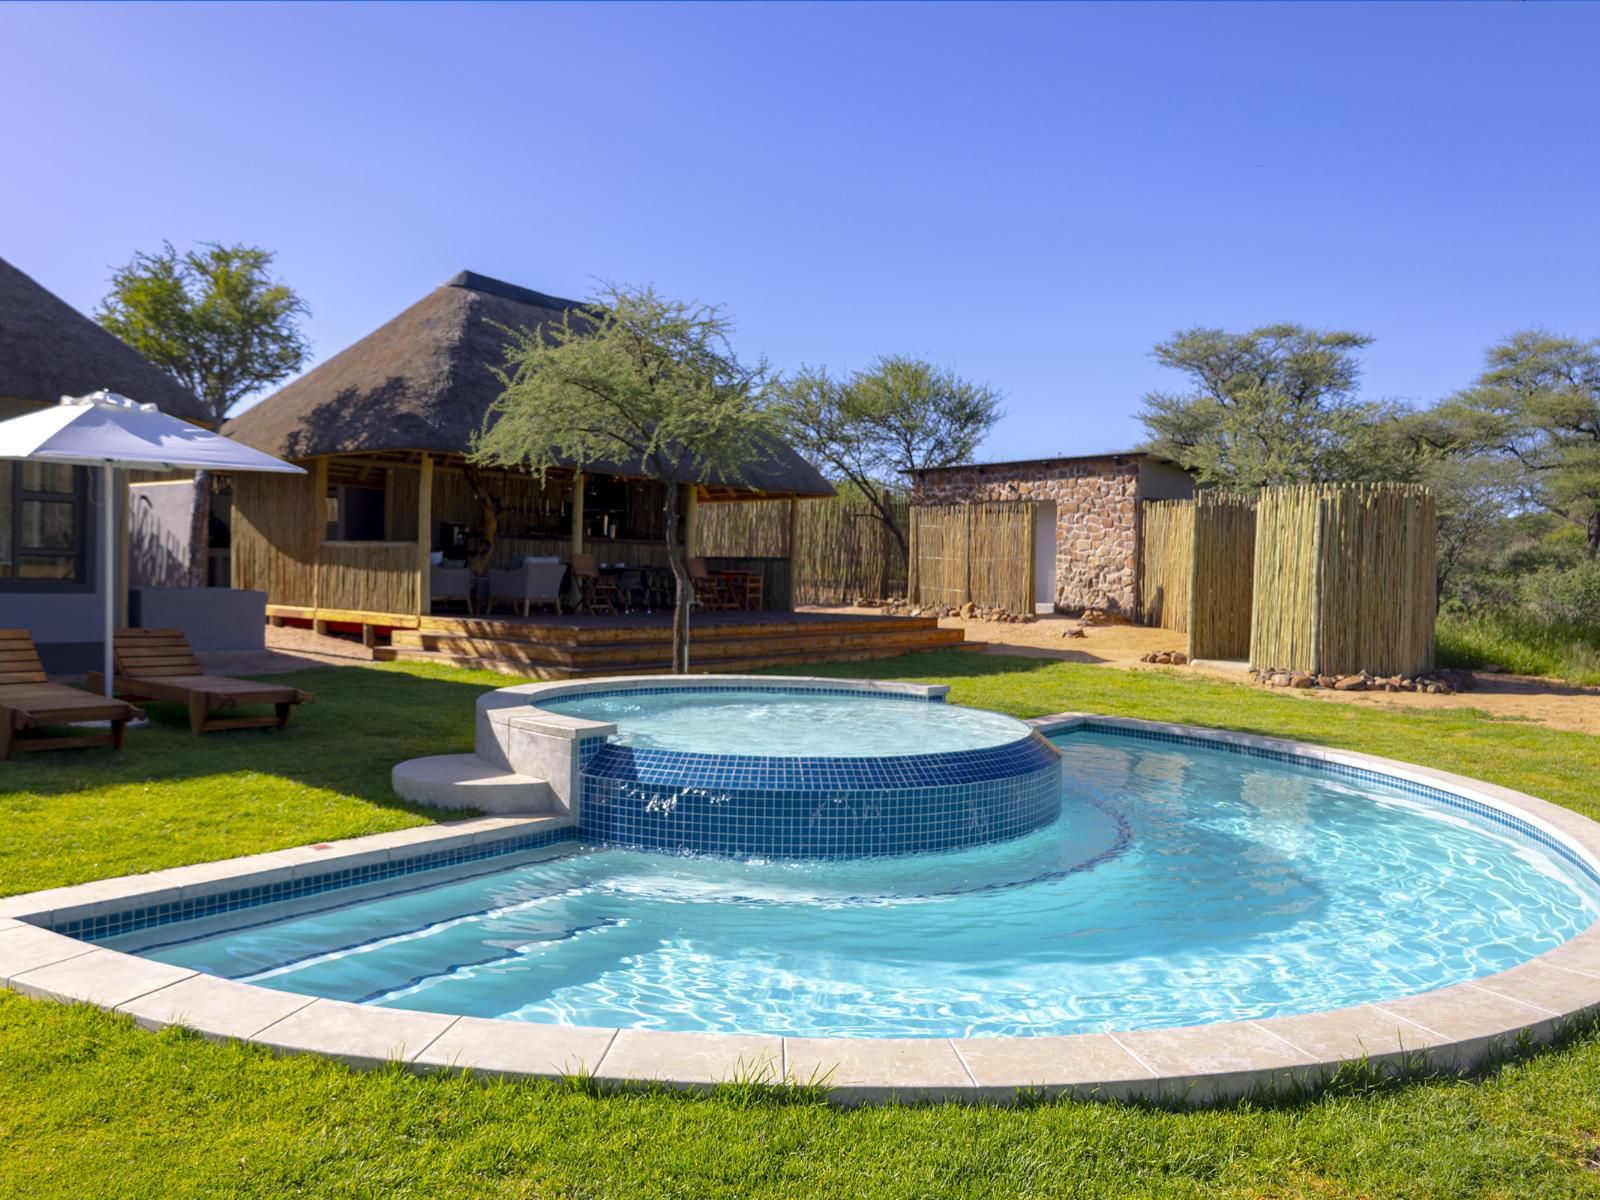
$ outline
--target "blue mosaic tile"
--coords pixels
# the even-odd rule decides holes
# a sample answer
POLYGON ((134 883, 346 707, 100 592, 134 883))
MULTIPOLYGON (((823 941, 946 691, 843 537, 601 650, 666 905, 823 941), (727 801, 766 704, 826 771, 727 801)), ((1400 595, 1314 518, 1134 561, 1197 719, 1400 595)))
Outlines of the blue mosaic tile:
POLYGON ((578 839, 577 829, 567 826, 492 842, 422 853, 414 856, 221 892, 209 895, 55 923, 49 927, 57 933, 87 941, 95 941, 174 922, 202 918, 418 873, 551 846, 578 839))
POLYGON ((689 753, 608 743, 581 766, 580 829, 585 840, 637 849, 746 857, 851 858, 958 849, 1022 836, 1055 820, 1060 812, 1060 755, 1045 738, 1033 733, 1011 744, 971 751, 883 757, 775 757, 689 753))

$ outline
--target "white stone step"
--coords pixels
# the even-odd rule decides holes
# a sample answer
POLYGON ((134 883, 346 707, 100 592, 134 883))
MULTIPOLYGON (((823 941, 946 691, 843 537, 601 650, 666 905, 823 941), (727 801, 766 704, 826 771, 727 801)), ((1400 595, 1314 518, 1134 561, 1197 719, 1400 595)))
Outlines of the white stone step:
POLYGON ((410 802, 448 809, 471 809, 494 815, 554 813, 562 810, 546 780, 507 771, 473 754, 418 757, 398 764, 392 770, 392 787, 397 796, 410 802))

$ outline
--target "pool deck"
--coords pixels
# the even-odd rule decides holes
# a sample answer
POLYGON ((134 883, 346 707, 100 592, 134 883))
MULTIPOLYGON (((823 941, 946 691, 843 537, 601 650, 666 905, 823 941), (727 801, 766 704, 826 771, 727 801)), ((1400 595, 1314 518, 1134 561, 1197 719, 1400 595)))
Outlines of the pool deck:
MULTIPOLYGON (((356 1005, 237 983, 111 950, 52 931, 58 923, 354 870, 383 870, 437 852, 469 857, 566 833, 573 819, 565 815, 478 818, 54 889, 0 900, 0 983, 25 995, 66 1002, 86 1002, 128 1014, 148 1029, 180 1024, 213 1039, 253 1042, 283 1053, 318 1053, 360 1068, 399 1062, 419 1071, 468 1069, 488 1075, 527 1079, 586 1074, 602 1085, 701 1088, 732 1080, 827 1084, 829 1100, 843 1104, 944 1099, 1008 1103, 1025 1094, 1068 1094, 1086 1099, 1223 1101, 1284 1088, 1314 1087, 1344 1064, 1362 1058, 1381 1070, 1426 1063, 1444 1071, 1465 1071, 1523 1036, 1546 1042, 1566 1023, 1600 1008, 1600 924, 1514 969, 1426 993, 1319 1013, 1194 1026, 1062 1036, 970 1038, 807 1038, 552 1026, 356 1005)), ((1204 728, 1068 713, 1028 722, 1044 733, 1085 725, 1225 745, 1383 775, 1447 793, 1523 824, 1564 847, 1568 855, 1600 873, 1600 825, 1566 809, 1494 785, 1374 756, 1204 728)), ((553 857, 570 851, 568 841, 530 852, 553 857)))

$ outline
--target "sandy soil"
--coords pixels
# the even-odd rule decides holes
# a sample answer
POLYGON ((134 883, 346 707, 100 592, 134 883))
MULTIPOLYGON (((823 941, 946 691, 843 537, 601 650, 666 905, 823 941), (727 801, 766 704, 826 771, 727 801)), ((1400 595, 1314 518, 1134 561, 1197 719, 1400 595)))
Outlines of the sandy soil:
MULTIPOLYGON (((1035 623, 1015 625, 942 618, 941 627, 963 629, 970 641, 987 643, 989 653, 1037 657, 1127 669, 1191 672, 1250 686, 1244 665, 1203 664, 1189 667, 1154 666, 1138 662, 1140 655, 1151 651, 1184 649, 1185 636, 1165 630, 1123 625, 1085 626, 1085 638, 1065 638, 1064 633, 1081 625, 1075 618, 1042 615, 1035 623)), ((1571 731, 1600 735, 1600 691, 1534 677, 1477 674, 1475 691, 1445 696, 1410 693, 1362 693, 1284 689, 1282 693, 1314 702, 1359 704, 1369 707, 1411 709, 1444 707, 1474 709, 1502 719, 1529 721, 1571 731)), ((872 609, 829 609, 825 611, 869 613, 872 609)))

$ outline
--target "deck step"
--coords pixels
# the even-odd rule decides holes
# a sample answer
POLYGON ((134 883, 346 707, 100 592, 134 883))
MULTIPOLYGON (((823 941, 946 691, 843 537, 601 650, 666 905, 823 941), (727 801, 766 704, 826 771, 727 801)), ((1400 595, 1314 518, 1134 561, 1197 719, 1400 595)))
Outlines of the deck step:
POLYGON ((458 754, 418 758, 399 763, 392 769, 391 782, 396 796, 413 803, 448 809, 469 809, 496 815, 555 813, 562 811, 559 801, 545 780, 509 772, 473 754, 458 754))
MULTIPOLYGON (((671 674, 670 660, 665 656, 633 661, 623 666, 564 666, 528 663, 508 659, 456 654, 440 651, 393 648, 388 652, 392 660, 437 663, 461 668, 486 670, 541 681, 594 677, 618 674, 671 674)), ((691 651, 690 671, 695 674, 718 673, 730 674, 771 667, 811 665, 826 662, 866 661, 928 650, 983 651, 985 645, 956 640, 920 646, 821 650, 815 648, 754 656, 714 656, 691 651)))
MULTIPOLYGON (((619 642, 577 646, 553 645, 539 641, 458 636, 427 631, 395 631, 392 640, 393 649, 437 652, 457 657, 498 660, 556 668, 607 668, 614 672, 642 662, 670 659, 670 642, 619 642)), ((691 644, 704 658, 749 657, 807 652, 820 659, 836 653, 877 648, 889 653, 959 643, 964 639, 962 631, 934 627, 837 633, 812 630, 803 633, 763 634, 742 639, 705 639, 691 631, 691 644)))

